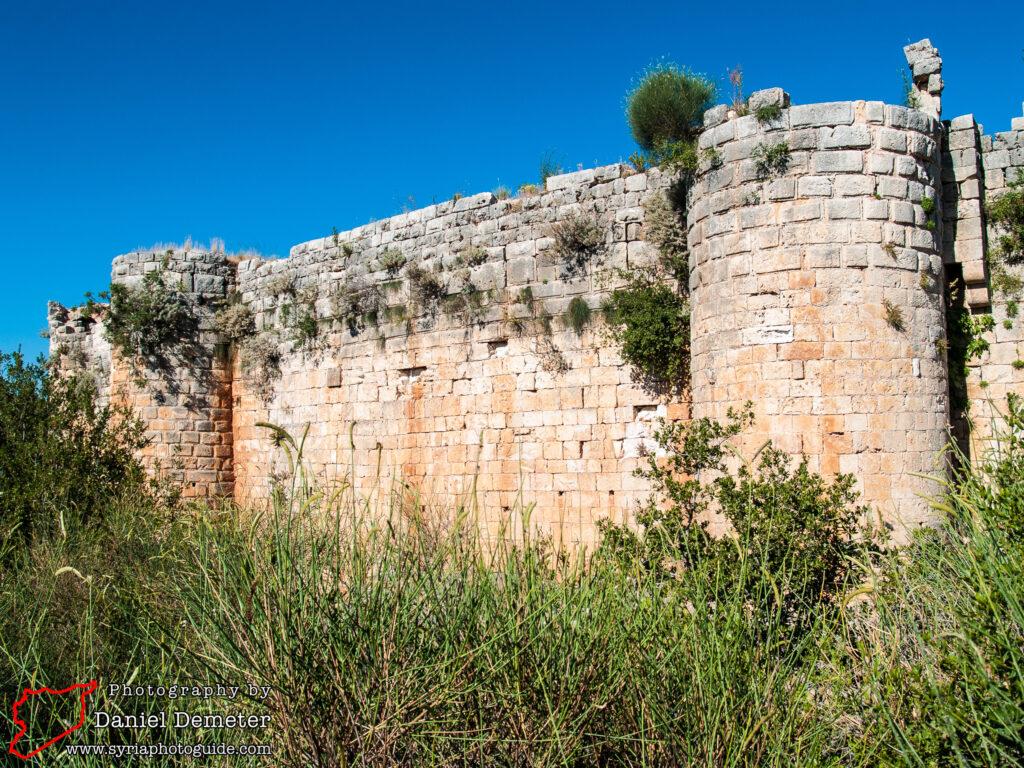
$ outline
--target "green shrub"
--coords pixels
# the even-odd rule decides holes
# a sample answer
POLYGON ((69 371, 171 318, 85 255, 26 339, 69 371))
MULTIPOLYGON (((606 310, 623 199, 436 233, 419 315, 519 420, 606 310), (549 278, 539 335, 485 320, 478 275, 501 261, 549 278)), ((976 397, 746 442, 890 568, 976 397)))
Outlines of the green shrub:
POLYGON ((382 287, 367 282, 361 279, 356 279, 351 282, 338 288, 333 297, 332 303, 335 316, 342 320, 352 336, 357 336, 368 326, 376 325, 381 314, 386 305, 386 301, 382 287))
POLYGON ((398 249, 390 248, 382 252, 378 260, 381 268, 387 271, 388 274, 393 277, 397 275, 401 269, 406 263, 406 258, 398 249))
POLYGON ((566 323, 580 336, 590 321, 592 312, 588 303, 582 298, 577 296, 571 300, 566 313, 566 323))
POLYGON ((769 104, 758 107, 754 112, 755 118, 759 124, 763 125, 772 123, 780 118, 782 114, 782 107, 778 104, 769 104))
POLYGON ((688 144, 692 143, 700 129, 703 113, 712 105, 717 94, 714 84, 705 76, 695 74, 670 63, 664 63, 647 68, 627 97, 627 118, 634 139, 641 149, 650 152, 661 152, 665 146, 677 143, 688 144))
POLYGON ((242 372, 250 381, 254 392, 264 400, 270 399, 274 384, 281 375, 280 364, 282 359, 276 334, 269 331, 264 331, 256 335, 245 338, 240 345, 240 356, 242 372))
POLYGON ((149 358, 160 357, 169 348, 191 337, 195 331, 195 320, 180 289, 169 288, 166 284, 163 269, 159 269, 146 273, 141 285, 132 287, 119 283, 113 283, 110 288, 110 306, 105 325, 106 337, 122 355, 149 358))
POLYGON ((987 202, 986 211, 989 221, 998 233, 996 240, 996 254, 1005 264, 1013 266, 1024 263, 1024 183, 1016 182, 1010 184, 1008 189, 987 202))
POLYGON ((461 255, 464 259, 466 264, 470 267, 474 267, 479 266, 486 262, 488 257, 488 253, 486 249, 481 246, 471 246, 463 251, 461 255))
POLYGON ((484 316, 484 309, 483 305, 485 293, 468 282, 456 293, 444 296, 442 309, 447 315, 459 317, 465 324, 477 322, 484 316))
POLYGON ((683 386, 689 377, 689 330, 690 310, 688 301, 669 286, 640 278, 628 287, 613 291, 602 307, 604 317, 614 338, 621 346, 621 353, 625 361, 635 367, 645 376, 673 386, 683 386))
POLYGON ((901 332, 906 330, 904 317, 902 309, 887 299, 883 300, 883 310, 885 319, 888 325, 894 329, 901 332))
POLYGON ((94 388, 82 379, 60 377, 50 373, 41 360, 35 364, 26 363, 20 353, 0 354, 0 558, 18 542, 26 542, 36 535, 54 531, 74 518, 85 523, 101 519, 112 500, 129 493, 148 493, 144 473, 134 454, 146 444, 143 427, 126 408, 96 407, 94 388))
POLYGON ((231 302, 215 314, 215 322, 218 330, 226 336, 234 343, 254 333, 254 318, 251 308, 240 300, 231 302))
POLYGON ((560 162, 557 160, 553 151, 549 151, 542 157, 540 165, 540 188, 544 188, 548 178, 561 174, 563 171, 560 162))
POLYGON ((424 310, 430 312, 436 309, 438 302, 447 295, 447 288, 437 273, 421 266, 413 264, 406 268, 406 275, 410 282, 411 294, 416 303, 424 310))
POLYGON ((913 82, 912 78, 905 69, 901 69, 902 87, 902 94, 901 105, 905 107, 916 109, 920 108, 920 98, 913 82))
POLYGON ((293 340, 296 346, 305 349, 311 349, 315 346, 319 333, 319 320, 314 305, 302 305, 294 317, 293 332, 293 340))
POLYGON ((267 284, 267 289, 271 296, 278 298, 285 296, 294 296, 296 292, 294 281, 289 275, 283 273, 277 275, 269 280, 267 284))
POLYGON ((686 217, 683 202, 676 199, 670 200, 660 193, 655 193, 645 199, 643 204, 646 212, 644 223, 645 239, 656 246, 662 263, 670 275, 679 281, 680 285, 688 285, 689 273, 686 217))
POLYGON ((786 174, 791 156, 791 151, 787 142, 783 141, 773 144, 759 143, 754 149, 752 155, 755 161, 755 172, 758 179, 763 181, 786 174))
POLYGON ((569 278, 581 276, 586 273, 586 266, 605 244, 605 233, 592 217, 580 215, 571 217, 552 226, 551 231, 555 242, 554 249, 561 262, 564 275, 569 278))
POLYGON ((650 153, 639 151, 632 154, 627 161, 638 172, 644 172, 657 165, 657 159, 650 153))
POLYGON ((810 630, 826 611, 836 612, 855 557, 875 553, 875 536, 860 527, 867 510, 856 505, 855 478, 841 474, 831 482, 810 471, 805 460, 792 470, 790 456, 765 444, 751 461, 743 460, 734 475, 726 472, 727 443, 753 422, 750 402, 742 411, 730 410, 727 424, 705 418, 686 423, 662 423, 653 436, 659 448, 635 474, 651 482, 654 494, 636 513, 640 531, 603 523, 604 549, 666 576, 685 571, 713 577, 713 601, 740 595, 766 628, 775 626, 774 634, 793 639, 810 630), (708 533, 708 512, 720 513, 731 525, 733 534, 713 539, 708 533))

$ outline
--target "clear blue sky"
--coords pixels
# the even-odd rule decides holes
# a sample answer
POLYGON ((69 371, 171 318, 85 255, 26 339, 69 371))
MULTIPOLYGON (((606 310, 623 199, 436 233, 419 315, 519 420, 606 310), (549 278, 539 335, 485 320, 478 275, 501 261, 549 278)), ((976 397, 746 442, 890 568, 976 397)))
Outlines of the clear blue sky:
POLYGON ((540 157, 552 150, 567 170, 614 162, 635 151, 623 115, 624 95, 638 71, 662 55, 726 83, 727 69, 741 63, 747 90, 782 85, 797 103, 860 98, 899 102, 903 44, 929 36, 945 60, 944 117, 973 112, 990 132, 1008 129, 1024 98, 1024 3, 1008 0, 971 5, 961 3, 685 2, 414 2, 339 3, 261 2, 0 0, 0 253, 7 299, 0 325, 0 351, 42 352, 46 299, 76 304, 85 291, 106 288, 112 256, 158 242, 223 238, 229 250, 248 249, 286 256, 290 245, 452 196, 537 180, 540 157), (978 9, 985 18, 970 18, 966 8, 978 9))

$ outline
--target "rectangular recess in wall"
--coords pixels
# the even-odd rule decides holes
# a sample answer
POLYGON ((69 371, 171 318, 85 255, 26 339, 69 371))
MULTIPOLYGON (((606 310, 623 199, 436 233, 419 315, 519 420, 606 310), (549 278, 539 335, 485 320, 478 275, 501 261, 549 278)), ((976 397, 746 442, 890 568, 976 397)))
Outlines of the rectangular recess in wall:
POLYGON ((414 382, 417 380, 426 372, 427 368, 423 366, 417 366, 401 369, 400 374, 402 383, 409 383, 414 382))
POLYGON ((658 415, 658 406, 653 404, 649 405, 634 405, 633 410, 633 417, 634 421, 652 421, 656 419, 658 415))
POLYGON ((508 354, 508 339, 501 339, 487 342, 488 354, 489 357, 506 357, 508 354))

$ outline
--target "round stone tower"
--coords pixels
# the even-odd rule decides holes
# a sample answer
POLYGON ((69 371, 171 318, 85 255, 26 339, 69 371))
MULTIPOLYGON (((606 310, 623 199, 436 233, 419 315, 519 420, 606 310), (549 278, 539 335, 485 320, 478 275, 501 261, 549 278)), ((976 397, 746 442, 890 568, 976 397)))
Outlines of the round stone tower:
POLYGON ((934 473, 940 465, 948 421, 948 389, 943 340, 945 334, 938 151, 940 122, 920 111, 874 102, 842 102, 788 107, 787 95, 777 88, 750 102, 781 107, 726 121, 722 110, 713 110, 698 143, 703 150, 714 150, 710 168, 692 188, 688 220, 691 254, 693 415, 723 419, 728 409, 752 400, 757 422, 742 438, 746 456, 768 439, 791 454, 806 454, 812 469, 824 474, 853 473, 863 498, 894 526, 897 541, 933 516, 921 495, 937 492, 935 484, 912 473, 934 473))

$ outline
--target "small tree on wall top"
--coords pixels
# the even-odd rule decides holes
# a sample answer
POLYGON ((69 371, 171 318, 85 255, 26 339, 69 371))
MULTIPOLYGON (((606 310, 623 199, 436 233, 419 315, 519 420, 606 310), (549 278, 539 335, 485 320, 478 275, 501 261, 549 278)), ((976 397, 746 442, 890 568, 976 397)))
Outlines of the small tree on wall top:
POLYGON ((643 72, 639 80, 627 97, 627 118, 634 139, 642 149, 660 159, 675 154, 682 147, 691 147, 699 131, 704 111, 713 105, 717 92, 715 85, 707 78, 671 63, 663 62, 652 66, 643 72))

